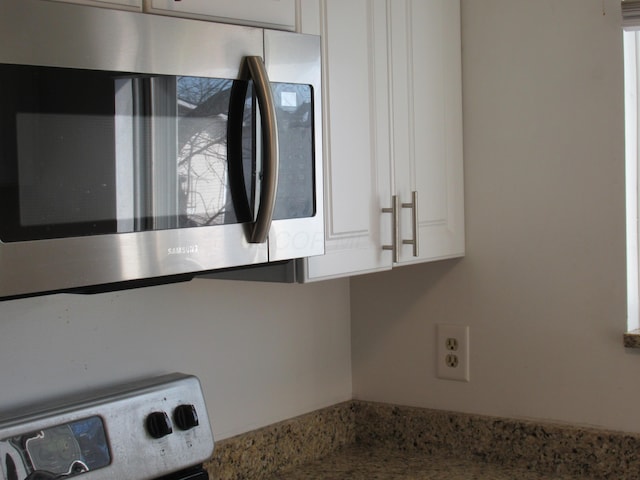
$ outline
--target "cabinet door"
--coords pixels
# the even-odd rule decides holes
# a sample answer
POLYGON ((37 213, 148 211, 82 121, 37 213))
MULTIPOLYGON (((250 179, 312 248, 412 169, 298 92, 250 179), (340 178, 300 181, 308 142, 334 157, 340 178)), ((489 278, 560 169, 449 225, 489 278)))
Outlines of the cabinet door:
POLYGON ((323 57, 325 184, 325 256, 304 259, 305 280, 310 281, 369 272, 391 268, 391 252, 382 250, 383 239, 390 241, 390 221, 380 212, 390 195, 389 122, 386 41, 386 0, 302 0, 301 22, 304 33, 321 33, 323 41, 323 57))
POLYGON ((399 224, 401 240, 411 240, 417 234, 418 248, 415 257, 412 244, 401 244, 398 264, 408 264, 464 255, 464 232, 461 69, 460 0, 392 0, 394 8, 390 9, 392 98, 393 108, 393 159, 395 178, 395 192, 401 204, 411 204, 413 191, 417 193, 416 233, 413 228, 413 208, 401 208, 399 224))
POLYGON ((294 30, 296 23, 296 11, 295 6, 296 0, 145 0, 145 12, 154 13, 230 23, 262 26, 290 30, 294 30))
POLYGON ((60 2, 70 3, 109 8, 117 9, 121 9, 135 11, 142 11, 142 0, 52 0, 60 2))

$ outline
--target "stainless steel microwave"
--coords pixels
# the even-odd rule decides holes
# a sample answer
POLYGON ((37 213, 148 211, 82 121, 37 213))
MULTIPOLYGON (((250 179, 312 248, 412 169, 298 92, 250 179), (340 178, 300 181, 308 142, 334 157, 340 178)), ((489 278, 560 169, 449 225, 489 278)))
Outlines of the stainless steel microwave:
POLYGON ((48 292, 165 282, 202 272, 322 254, 324 250, 322 186, 321 91, 320 41, 314 36, 36 0, 3 0, 0 4, 0 297, 14 297, 48 292))

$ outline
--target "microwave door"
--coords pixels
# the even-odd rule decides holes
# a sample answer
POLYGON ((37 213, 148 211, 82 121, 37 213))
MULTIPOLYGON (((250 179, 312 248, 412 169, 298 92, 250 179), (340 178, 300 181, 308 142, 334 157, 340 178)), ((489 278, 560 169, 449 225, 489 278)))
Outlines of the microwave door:
POLYGON ((1 116, 11 128, 4 129, 0 141, 7 151, 4 180, 12 183, 4 189, 0 237, 5 267, 24 272, 29 285, 6 288, 6 295, 25 293, 33 284, 33 277, 43 281, 38 290, 74 287, 77 277, 88 285, 179 274, 267 262, 267 244, 249 244, 246 230, 252 219, 236 209, 230 190, 227 124, 229 113, 229 91, 237 79, 197 77, 184 77, 52 67, 0 65, 4 80, 13 79, 15 96, 29 101, 28 108, 6 101, 1 116), (91 266, 60 279, 69 269, 68 254, 72 250, 81 260, 73 264, 91 266), (40 251, 48 259, 38 265, 28 261, 40 251), (53 273, 44 277, 42 270, 53 273))

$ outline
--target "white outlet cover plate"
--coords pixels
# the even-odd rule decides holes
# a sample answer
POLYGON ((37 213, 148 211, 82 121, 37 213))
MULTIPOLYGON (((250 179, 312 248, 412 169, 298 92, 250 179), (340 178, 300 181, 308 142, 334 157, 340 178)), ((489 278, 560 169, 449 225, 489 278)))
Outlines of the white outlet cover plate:
POLYGON ((449 324, 438 324, 436 335, 436 367, 437 369, 436 376, 441 379, 455 380, 465 382, 470 382, 469 353, 469 326, 449 324), (455 354, 458 358, 458 365, 454 367, 447 366, 446 359, 448 354, 455 354), (447 349, 447 339, 456 338, 458 347, 455 352, 447 349))

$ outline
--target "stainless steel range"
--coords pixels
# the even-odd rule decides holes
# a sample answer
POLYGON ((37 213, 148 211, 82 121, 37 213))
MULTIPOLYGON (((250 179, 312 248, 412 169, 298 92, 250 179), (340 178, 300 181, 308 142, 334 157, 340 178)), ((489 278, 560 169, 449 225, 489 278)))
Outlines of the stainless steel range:
POLYGON ((77 477, 83 480, 112 480, 179 479, 205 480, 209 478, 201 464, 213 454, 214 441, 199 380, 192 376, 177 373, 68 398, 62 401, 0 414, 0 477, 4 480, 44 480, 77 477))

